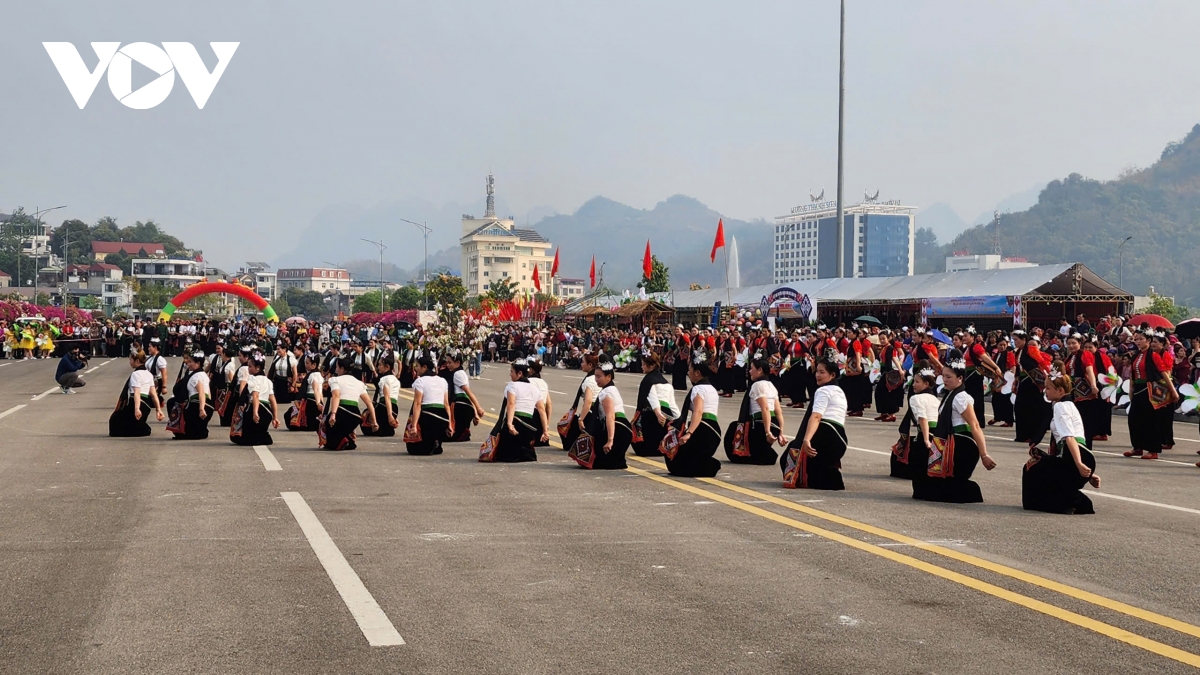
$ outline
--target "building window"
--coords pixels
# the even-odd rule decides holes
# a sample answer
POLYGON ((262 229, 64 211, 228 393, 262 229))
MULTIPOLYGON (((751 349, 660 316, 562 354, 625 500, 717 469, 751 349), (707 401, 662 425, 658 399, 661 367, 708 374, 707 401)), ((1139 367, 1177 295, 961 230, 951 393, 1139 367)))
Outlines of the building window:
POLYGON ((483 274, 484 277, 488 277, 489 276, 489 272, 488 271, 484 271, 483 274))

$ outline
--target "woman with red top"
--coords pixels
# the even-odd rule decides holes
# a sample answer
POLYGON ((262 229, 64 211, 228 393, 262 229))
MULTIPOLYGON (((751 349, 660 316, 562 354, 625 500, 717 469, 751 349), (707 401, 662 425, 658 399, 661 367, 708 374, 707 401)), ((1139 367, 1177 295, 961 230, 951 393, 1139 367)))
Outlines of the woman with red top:
POLYGON ((906 378, 903 366, 905 355, 902 343, 886 331, 881 333, 880 376, 875 386, 875 396, 876 408, 879 414, 874 420, 886 422, 895 422, 897 413, 903 404, 905 394, 903 386, 906 378))
POLYGON ((966 378, 964 382, 965 391, 973 397, 976 419, 982 422, 985 416, 985 392, 983 383, 985 372, 993 379, 998 377, 998 369, 995 363, 987 354, 981 339, 973 325, 969 326, 962 338, 962 349, 964 360, 967 366, 966 378))
POLYGON ((1037 338, 1031 338, 1022 330, 1014 330, 1012 334, 1018 357, 1018 376, 1017 393, 1014 409, 1016 421, 1016 442, 1026 442, 1031 448, 1040 444, 1049 428, 1052 412, 1052 407, 1043 396, 1043 389, 1050 358, 1041 352, 1037 344, 1037 338))
POLYGON ((913 356, 914 362, 925 361, 929 361, 935 368, 935 370, 940 371, 942 366, 934 340, 933 335, 924 328, 918 328, 917 333, 921 340, 920 344, 915 346, 913 356))
POLYGON ((788 407, 799 408, 804 406, 807 398, 808 348, 799 330, 795 330, 787 346, 785 357, 790 363, 784 377, 785 391, 781 392, 791 400, 788 407))
POLYGON ((1150 401, 1148 385, 1161 379, 1161 372, 1151 350, 1151 339, 1147 332, 1140 331, 1134 334, 1134 343, 1137 349, 1131 365, 1131 400, 1128 412, 1128 424, 1132 449, 1123 453, 1127 457, 1141 457, 1145 459, 1157 459, 1163 445, 1158 415, 1150 401))
POLYGON ((993 382, 992 395, 993 419, 987 422, 988 426, 997 425, 1004 427, 1012 427, 1015 420, 1012 392, 1004 393, 1000 390, 1004 387, 1003 373, 1013 372, 1016 376, 1017 359, 1016 355, 1009 347, 1009 340, 1007 336, 1001 335, 998 339, 998 348, 992 360, 1001 372, 1001 376, 993 382))
POLYGON ((864 384, 869 388, 869 379, 865 371, 869 360, 862 350, 860 341, 856 339, 849 342, 846 354, 845 369, 838 383, 844 392, 847 403, 847 417, 862 417, 864 406, 863 394, 864 384))
POLYGON ((1063 362, 1064 374, 1070 377, 1073 389, 1072 399, 1082 421, 1087 449, 1091 450, 1094 439, 1097 435, 1098 419, 1101 412, 1098 407, 1103 403, 1099 398, 1099 387, 1096 378, 1097 372, 1094 354, 1083 349, 1084 337, 1078 333, 1074 333, 1066 339, 1068 355, 1063 362))
MULTIPOLYGON (((1165 333, 1159 330, 1150 339, 1150 351, 1156 366, 1161 373, 1165 382, 1174 394, 1173 398, 1177 402, 1179 397, 1175 389, 1175 384, 1173 377, 1175 361, 1165 333)), ((1156 418, 1159 429, 1162 450, 1169 450, 1174 447, 1173 426, 1175 410, 1177 403, 1171 403, 1156 410, 1156 418)))
MULTIPOLYGON (((1101 441, 1107 441, 1112 434, 1112 419, 1113 403, 1102 397, 1097 399, 1095 406, 1094 432, 1097 436, 1092 440, 1101 441)), ((1085 351, 1093 355, 1095 369, 1098 374, 1105 373, 1116 374, 1116 367, 1106 351, 1099 349, 1100 336, 1094 336, 1089 340, 1085 340, 1083 347, 1085 351)))

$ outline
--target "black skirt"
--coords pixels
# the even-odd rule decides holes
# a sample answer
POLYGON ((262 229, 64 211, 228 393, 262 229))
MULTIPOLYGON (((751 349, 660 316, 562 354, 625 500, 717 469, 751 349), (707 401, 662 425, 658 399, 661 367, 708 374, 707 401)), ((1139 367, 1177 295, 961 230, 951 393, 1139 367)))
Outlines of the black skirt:
POLYGON ((237 390, 233 388, 226 388, 226 394, 222 401, 223 409, 219 411, 219 423, 221 427, 227 427, 231 426, 234 410, 236 407, 238 394, 237 390))
MULTIPOLYGON (((213 414, 213 409, 206 398, 206 416, 202 419, 200 415, 200 407, 198 398, 186 400, 182 411, 184 426, 183 432, 173 432, 173 437, 177 439, 198 440, 208 439, 209 434, 208 424, 213 414)), ((167 409, 172 410, 177 401, 173 398, 168 401, 167 409)))
POLYGON ((508 431, 504 416, 499 419, 492 433, 497 434, 499 438, 495 452, 494 461, 511 463, 520 462, 537 461, 536 451, 533 444, 541 432, 537 429, 532 415, 527 417, 518 413, 513 416, 513 425, 516 431, 515 435, 508 431))
POLYGON ((991 397, 993 412, 993 420, 997 423, 1007 423, 1011 424, 1015 422, 1014 410, 1014 406, 1011 393, 1007 394, 993 391, 991 397))
POLYGON ((455 400, 453 406, 453 410, 455 425, 455 435, 451 440, 455 442, 469 442, 471 439, 471 429, 475 420, 475 410, 469 399, 464 395, 459 395, 455 400))
POLYGON ((864 392, 869 392, 870 384, 869 379, 865 373, 856 375, 845 375, 840 379, 839 384, 843 390, 847 400, 848 413, 861 413, 868 402, 869 393, 864 396, 864 392))
POLYGON ((423 406, 417 419, 417 424, 421 432, 422 440, 417 443, 406 443, 406 449, 409 454, 423 456, 443 454, 442 442, 448 438, 449 420, 444 407, 423 406))
POLYGON ((984 377, 982 372, 977 370, 967 374, 964 383, 964 391, 972 397, 973 401, 973 407, 977 422, 982 424, 986 414, 985 403, 985 392, 983 384, 984 377))
MULTIPOLYGON (((360 427, 360 431, 364 436, 387 437, 394 437, 396 434, 396 427, 392 427, 388 420, 388 411, 382 399, 374 402, 374 413, 375 422, 379 425, 379 429, 375 430, 363 422, 360 427)), ((397 417, 398 423, 403 424, 403 420, 398 418, 398 404, 392 400, 390 405, 393 415, 397 417)))
POLYGON ((315 399, 306 397, 293 401, 292 405, 285 414, 285 420, 286 428, 293 431, 316 431, 319 424, 320 412, 315 399))
POLYGON ((899 412, 904 402, 905 390, 904 386, 898 386, 894 389, 889 389, 886 380, 886 376, 881 376, 875 384, 874 393, 875 393, 876 411, 881 415, 894 415, 899 412))
POLYGON ((235 444, 243 446, 250 446, 259 445, 268 446, 273 444, 270 428, 273 417, 268 403, 260 400, 258 408, 259 422, 254 422, 253 413, 249 402, 239 404, 235 410, 233 423, 230 428, 230 440, 235 444))
POLYGON ((983 501, 981 491, 977 483, 970 479, 980 459, 978 448, 972 437, 956 432, 953 457, 948 460, 953 472, 947 477, 930 476, 928 470, 930 450, 923 451, 924 471, 920 464, 913 464, 915 453, 910 452, 910 463, 912 475, 914 499, 952 503, 978 503, 983 501))
POLYGON ((294 400, 294 395, 291 390, 291 379, 286 376, 276 376, 271 378, 275 397, 278 405, 290 403, 294 400))
MULTIPOLYGON (((643 411, 636 417, 636 423, 641 429, 642 441, 632 442, 630 446, 636 455, 644 457, 661 457, 659 447, 668 430, 668 426, 660 424, 656 415, 648 411, 643 411)), ((668 409, 662 409, 663 414, 667 417, 667 425, 670 423, 671 415, 668 409)))
POLYGON ((352 450, 356 448, 356 436, 355 429, 361 424, 362 418, 357 405, 336 402, 328 400, 326 406, 337 404, 337 414, 335 423, 330 425, 328 421, 328 415, 322 415, 318 429, 318 437, 319 447, 329 450, 352 450))
POLYGON ((1020 382, 1017 393, 1017 398, 1014 405, 1016 440, 1034 445, 1041 442, 1048 431, 1053 412, 1052 405, 1046 401, 1043 394, 1028 377, 1023 377, 1020 382))
POLYGON ((702 421, 688 441, 679 447, 674 458, 665 458, 668 471, 671 475, 683 477, 715 477, 721 466, 720 461, 714 457, 716 450, 721 446, 722 436, 716 421, 707 418, 702 421))
POLYGON ((811 444, 818 454, 810 457, 804 454, 800 449, 802 445, 802 433, 788 446, 788 450, 780 459, 780 469, 787 475, 789 458, 794 457, 794 461, 798 462, 800 475, 795 487, 802 488, 828 490, 844 490, 845 486, 840 471, 840 461, 847 450, 848 440, 844 428, 833 422, 822 420, 812 438, 811 444))
POLYGON ((607 453, 602 449, 608 440, 607 424, 601 419, 597 419, 595 424, 588 426, 593 432, 595 460, 591 469, 598 470, 611 470, 624 469, 628 466, 625 457, 632 439, 632 429, 628 420, 618 417, 615 421, 615 428, 613 446, 607 453))
MULTIPOLYGON (((767 443, 762 419, 754 419, 751 423, 748 442, 750 456, 740 456, 734 453, 733 443, 738 422, 732 422, 726 429, 723 444, 728 461, 737 464, 747 464, 765 466, 774 465, 780 456, 771 445, 767 443)), ((781 432, 781 428, 772 414, 771 428, 773 436, 778 437, 781 432)))
MULTIPOLYGON (((1063 514, 1094 514, 1093 502, 1080 490, 1088 483, 1088 479, 1081 476, 1064 443, 1058 447, 1053 455, 1039 451, 1025 464, 1022 476, 1022 501, 1024 509, 1063 514)), ((1080 444, 1081 461, 1094 471, 1096 462, 1091 452, 1080 444)))
POLYGON ((152 409, 148 395, 142 395, 137 404, 141 412, 140 420, 135 418, 133 398, 127 394, 119 398, 117 405, 109 420, 109 437, 142 437, 152 435, 148 420, 152 409))
POLYGON ((1163 444, 1161 433, 1161 427, 1157 413, 1151 404, 1146 386, 1142 383, 1140 391, 1135 384, 1128 412, 1127 422, 1133 451, 1151 452, 1156 453, 1160 452, 1163 444))

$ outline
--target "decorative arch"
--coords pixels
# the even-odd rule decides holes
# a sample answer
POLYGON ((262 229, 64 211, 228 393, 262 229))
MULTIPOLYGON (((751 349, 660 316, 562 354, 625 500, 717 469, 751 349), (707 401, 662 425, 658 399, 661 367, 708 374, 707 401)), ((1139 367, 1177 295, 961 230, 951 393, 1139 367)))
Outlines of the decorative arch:
POLYGON ((176 309, 190 300, 202 295, 217 293, 228 293, 233 294, 249 302, 262 312, 266 321, 279 321, 278 315, 267 301, 247 286, 237 283, 203 281, 187 287, 168 302, 161 311, 158 317, 159 322, 169 321, 176 309))

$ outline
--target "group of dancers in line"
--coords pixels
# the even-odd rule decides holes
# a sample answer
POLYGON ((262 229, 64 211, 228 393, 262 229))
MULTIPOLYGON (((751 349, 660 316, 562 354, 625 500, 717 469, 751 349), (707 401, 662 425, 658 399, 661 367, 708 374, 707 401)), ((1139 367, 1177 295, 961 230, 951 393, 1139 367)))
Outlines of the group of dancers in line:
MULTIPOLYGON (((318 447, 330 450, 354 450, 358 436, 395 436, 400 429, 409 454, 440 455, 444 442, 466 442, 485 414, 469 384, 460 352, 449 350, 437 361, 428 354, 415 359, 411 381, 413 401, 407 417, 402 418, 394 354, 387 350, 375 361, 375 391, 372 397, 354 358, 331 350, 323 355, 280 343, 269 368, 266 357, 253 346, 218 345, 213 355, 198 351, 187 354, 168 399, 166 364, 153 339, 146 350, 130 354, 131 372, 109 422, 111 436, 148 436, 152 412, 177 439, 205 439, 213 416, 229 431, 229 440, 240 445, 271 445, 271 429, 316 432, 318 447), (292 404, 281 418, 279 405, 292 404)), ((627 416, 611 359, 601 354, 584 354, 581 369, 586 373, 573 402, 555 428, 568 455, 587 469, 625 469, 627 453, 664 458, 669 474, 684 477, 714 477, 721 468, 715 452, 722 447, 731 463, 780 466, 785 487, 845 490, 840 468, 847 446, 848 393, 844 361, 831 349, 814 361, 813 374, 817 386, 794 439, 785 435, 784 409, 769 360, 759 353, 747 363, 750 382, 736 418, 723 431, 718 416, 720 393, 712 384, 714 351, 698 347, 690 351, 687 375, 690 384, 681 407, 655 353, 643 353, 641 381, 632 419, 627 416)), ((966 351, 951 350, 940 363, 935 352, 917 348, 917 359, 907 389, 908 404, 891 457, 891 475, 912 481, 914 499, 957 503, 982 502, 982 492, 971 476, 979 464, 994 470, 982 429, 980 355, 968 345, 966 351)), ((1087 484, 1100 487, 1084 417, 1074 400, 1083 371, 1055 361, 1040 378, 1030 373, 1021 380, 1039 383, 1038 397, 1048 408, 1051 446, 1042 451, 1030 436, 1030 458, 1023 471, 1024 508, 1059 513, 1093 513, 1091 502, 1080 490, 1087 484)), ((548 447, 553 405, 537 359, 513 359, 497 419, 480 448, 480 462, 536 462, 538 447, 548 447)), ((1041 369, 1042 359, 1019 343, 1022 357, 1030 353, 1041 369)))

